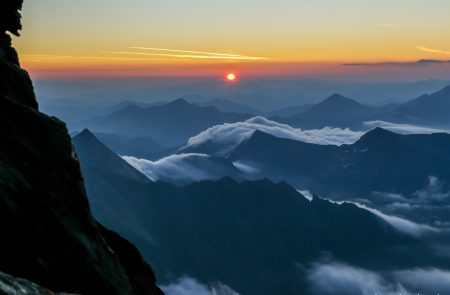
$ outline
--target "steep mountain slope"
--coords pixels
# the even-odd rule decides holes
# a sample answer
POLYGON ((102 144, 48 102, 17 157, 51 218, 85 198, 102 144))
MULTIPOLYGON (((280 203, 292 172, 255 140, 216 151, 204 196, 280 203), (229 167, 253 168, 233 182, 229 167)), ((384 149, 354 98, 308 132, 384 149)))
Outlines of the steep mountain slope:
MULTIPOLYGON (((319 199, 309 201, 285 183, 275 184, 267 180, 239 183, 229 178, 214 182, 210 181, 195 183, 182 188, 163 183, 144 183, 102 168, 102 163, 95 160, 96 156, 83 154, 84 147, 78 146, 88 143, 83 141, 76 144, 94 214, 104 223, 136 243, 145 256, 155 267, 163 284, 171 283, 184 276, 190 276, 207 284, 219 281, 244 295, 261 294, 307 294, 308 286, 305 280, 304 269, 327 253, 340 260, 376 268, 407 265, 411 262, 408 258, 415 247, 420 245, 416 241, 402 235, 376 216, 351 204, 338 205, 319 199), (397 253, 395 247, 407 244, 412 248, 397 253)), ((425 262, 418 259, 412 263, 419 264, 425 262)), ((426 254, 428 261, 436 261, 426 254)), ((123 161, 119 156, 113 161, 123 161)))
POLYGON ((87 163, 93 162, 98 163, 102 163, 101 167, 103 169, 112 171, 117 174, 122 175, 135 180, 145 182, 149 180, 143 175, 135 169, 125 162, 121 161, 114 161, 114 158, 118 156, 98 140, 89 130, 85 129, 78 135, 74 139, 74 143, 77 147, 78 152, 90 157, 85 159, 87 163), (77 145, 78 141, 83 141, 83 144, 77 145))
MULTIPOLYGON (((88 203, 79 164, 73 149, 70 138, 63 123, 38 112, 31 83, 25 71, 20 69, 15 51, 6 40, 10 40, 5 31, 16 32, 3 20, 8 19, 20 28, 19 12, 23 1, 6 1, 1 4, 0 38, 3 42, 0 47, 0 218, 1 243, 0 250, 0 270, 10 275, 20 277, 34 282, 56 292, 68 292, 90 294, 135 294, 150 295, 163 294, 155 285, 155 276, 134 246, 119 236, 105 229, 92 217, 88 203), (4 14, 9 12, 9 18, 3 18, 4 14)), ((16 279, 1 274, 2 279, 14 282, 16 279)))
POLYGON ((79 153, 85 155, 86 165, 92 165, 105 170, 109 170, 135 180, 142 182, 149 182, 149 179, 170 182, 179 185, 185 185, 195 181, 210 179, 219 179, 228 176, 238 179, 242 179, 240 170, 227 160, 221 157, 210 156, 201 154, 191 154, 173 155, 158 161, 153 161, 130 157, 125 157, 128 162, 141 170, 146 176, 144 178, 142 174, 125 162, 116 154, 86 129, 81 133, 77 135, 73 138, 73 142, 79 153), (99 166, 100 161, 105 164, 99 166))
POLYGON ((103 117, 98 117, 76 125, 75 129, 81 130, 87 128, 94 132, 110 133, 117 134, 125 134, 132 137, 149 137, 162 144, 170 147, 182 145, 188 138, 214 125, 229 122, 234 122, 244 120, 250 116, 230 113, 223 113, 212 107, 201 107, 189 103, 182 99, 178 99, 170 103, 143 108, 137 106, 131 105, 110 115, 103 117))

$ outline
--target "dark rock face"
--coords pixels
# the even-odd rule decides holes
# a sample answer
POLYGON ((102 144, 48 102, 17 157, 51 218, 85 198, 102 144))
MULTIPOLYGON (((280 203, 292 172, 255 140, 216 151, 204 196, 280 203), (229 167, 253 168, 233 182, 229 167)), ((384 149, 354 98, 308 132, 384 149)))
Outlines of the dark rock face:
POLYGON ((10 9, 20 8, 21 1, 8 1, 1 3, 2 26, 2 42, 0 52, 0 231, 1 235, 0 250, 0 270, 16 277, 24 278, 56 292, 69 292, 85 294, 162 294, 155 284, 155 276, 136 249, 121 237, 107 230, 98 224, 91 214, 78 161, 74 152, 71 141, 64 123, 38 112, 31 83, 25 71, 20 69, 15 52, 10 46, 10 39, 4 31, 17 32, 17 24, 4 22, 3 14, 10 9))
POLYGON ((5 0, 0 3, 0 88, 2 94, 34 109, 38 109, 38 105, 35 96, 31 80, 27 72, 21 68, 16 50, 12 47, 11 38, 6 32, 10 32, 18 36, 20 28, 22 27, 20 21, 21 16, 18 10, 20 10, 22 6, 22 0, 5 0))
POLYGON ((19 32, 22 28, 21 21, 21 15, 19 11, 22 9, 23 0, 3 0, 0 5, 0 32, 4 32, 8 31, 17 36, 20 36, 19 32))

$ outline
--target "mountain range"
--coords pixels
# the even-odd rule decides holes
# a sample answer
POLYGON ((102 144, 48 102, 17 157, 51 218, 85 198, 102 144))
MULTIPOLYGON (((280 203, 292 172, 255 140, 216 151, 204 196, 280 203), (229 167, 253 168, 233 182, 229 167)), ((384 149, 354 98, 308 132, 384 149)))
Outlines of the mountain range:
POLYGON ((423 123, 423 124, 443 126, 449 126, 450 122, 450 118, 448 114, 448 109, 450 109, 450 85, 441 90, 430 95, 426 94, 399 106, 395 113, 406 116, 413 120, 423 123))
POLYGON ((88 128, 96 132, 114 134, 124 134, 131 137, 150 137, 158 143, 167 146, 172 147, 181 145, 190 137, 214 125, 230 122, 235 122, 247 119, 251 115, 245 115, 229 113, 223 113, 212 107, 200 107, 194 104, 189 103, 183 99, 179 99, 163 105, 158 105, 142 108, 135 105, 130 105, 118 111, 106 116, 94 118, 79 124, 75 125, 74 130, 88 128))
MULTIPOLYGON (((450 158, 447 153, 450 148, 450 135, 445 133, 437 134, 422 134, 402 135, 379 128, 375 128, 362 136, 359 140, 352 144, 336 145, 321 145, 308 143, 297 140, 276 137, 258 130, 254 131, 253 135, 222 156, 232 163, 236 163, 253 168, 249 176, 252 179, 265 177, 277 181, 284 180, 298 188, 306 189, 338 199, 347 198, 367 197, 373 192, 386 191, 407 196, 413 197, 414 193, 427 185, 429 177, 433 176, 445 182, 450 182, 450 158)), ((208 141, 203 144, 190 147, 187 152, 194 153, 198 152, 206 153, 218 150, 216 146, 212 147, 208 141)))
MULTIPOLYGON (((183 145, 189 138, 209 128, 219 124, 243 121, 248 119, 259 113, 244 105, 222 100, 213 100, 198 104, 189 103, 182 98, 168 103, 149 105, 131 103, 106 115, 99 116, 69 126, 74 131, 79 131, 88 128, 98 134, 109 134, 109 143, 119 153, 125 152, 131 155, 145 156, 144 150, 137 151, 136 143, 130 142, 123 142, 135 138, 144 139, 148 142, 138 143, 146 146, 150 139, 155 142, 146 150, 153 151, 161 149, 156 145, 175 147, 183 145), (122 137, 121 141, 116 137, 122 137)), ((403 124, 414 124, 424 126, 447 128, 450 124, 445 111, 450 100, 450 86, 433 94, 420 97, 399 105, 391 104, 379 107, 364 105, 352 99, 336 94, 315 105, 307 105, 283 109, 265 114, 271 120, 304 129, 317 129, 328 127, 350 128, 356 130, 367 130, 366 122, 381 121, 403 124)), ((152 152, 146 158, 156 159, 162 153, 152 152)))
MULTIPOLYGON (((220 283, 240 294, 312 294, 306 278, 308 269, 313 263, 328 255, 335 259, 375 269, 418 266, 437 260, 421 241, 392 227, 390 223, 366 210, 349 203, 340 205, 315 197, 310 201, 284 182, 274 183, 268 180, 238 182, 230 178, 213 181, 198 182, 181 187, 162 182, 150 182, 127 177, 124 173, 104 168, 105 160, 117 167, 127 164, 123 159, 113 153, 87 130, 73 138, 86 180, 87 191, 94 214, 106 225, 133 241, 155 268, 163 285, 187 276, 206 284, 220 283), (426 258, 410 260, 410 256, 422 250, 426 258), (108 155, 108 160, 96 156, 92 151, 108 155)), ((449 263, 442 259, 441 264, 449 263)))

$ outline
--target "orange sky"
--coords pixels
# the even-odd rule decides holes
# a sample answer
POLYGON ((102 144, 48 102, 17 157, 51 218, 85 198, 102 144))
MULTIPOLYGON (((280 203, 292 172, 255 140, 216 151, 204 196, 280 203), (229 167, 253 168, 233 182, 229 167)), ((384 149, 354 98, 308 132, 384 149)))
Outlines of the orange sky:
MULTIPOLYGON (((363 70, 337 66, 349 62, 412 61, 423 59, 450 59, 450 39, 443 36, 450 36, 450 0, 385 0, 371 1, 349 0, 282 0, 278 1, 260 0, 231 0, 227 1, 209 0, 153 0, 99 0, 95 1, 43 0, 35 1, 27 0, 23 9, 24 21, 23 37, 14 41, 21 56, 22 63, 35 77, 108 76, 156 76, 160 75, 191 76, 216 75, 231 70, 239 71, 246 75, 301 75, 337 72, 357 72, 363 70)), ((377 71, 372 68, 363 71, 377 71)))

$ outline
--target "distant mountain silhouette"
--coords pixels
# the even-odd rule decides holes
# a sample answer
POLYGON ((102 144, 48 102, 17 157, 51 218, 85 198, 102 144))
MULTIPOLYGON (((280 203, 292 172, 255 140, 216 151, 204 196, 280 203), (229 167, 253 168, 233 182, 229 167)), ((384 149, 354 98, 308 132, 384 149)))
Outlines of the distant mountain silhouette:
POLYGON ((372 107, 361 104, 353 100, 337 94, 334 94, 325 100, 301 113, 281 120, 291 125, 306 128, 339 127, 345 128, 343 127, 362 128, 362 122, 374 119, 381 115, 384 111, 382 108, 372 107))
MULTIPOLYGON (((97 156, 79 151, 83 172, 86 178, 87 189, 93 211, 102 222, 136 243, 147 259, 151 261, 161 278, 163 284, 171 282, 182 276, 189 276, 206 283, 222 282, 241 294, 255 295, 276 294, 281 290, 286 294, 307 294, 308 287, 305 282, 305 274, 296 267, 317 261, 326 252, 338 259, 366 266, 407 265, 411 263, 410 250, 405 249, 400 256, 394 249, 402 245, 419 245, 417 241, 404 236, 380 219, 367 211, 350 204, 338 205, 316 198, 311 202, 285 183, 275 184, 267 180, 239 183, 229 178, 216 181, 199 182, 183 187, 177 187, 169 184, 138 181, 109 169, 101 169, 102 161, 95 161, 97 156)), ((119 156, 110 161, 123 161, 119 156)))
POLYGON ((66 123, 70 129, 76 124, 87 120, 97 116, 105 116, 122 109, 130 105, 134 105, 142 107, 147 107, 151 104, 129 101, 123 101, 113 105, 104 106, 104 103, 97 105, 81 105, 77 100, 65 99, 48 99, 40 98, 40 108, 42 112, 52 116, 58 117, 58 118, 66 123))
POLYGON ((170 147, 182 145, 190 137, 214 125, 230 122, 235 122, 247 119, 250 115, 245 115, 229 113, 223 113, 212 107, 200 107, 194 104, 189 103, 183 99, 178 99, 167 104, 148 107, 144 108, 134 105, 130 105, 110 115, 94 118, 79 124, 74 128, 79 130, 88 128, 94 132, 118 134, 123 134, 132 137, 148 137, 152 138, 157 142, 170 147))
POLYGON ((450 126, 450 85, 441 90, 430 95, 427 94, 399 106, 396 112, 404 116, 407 116, 409 119, 430 125, 431 124, 445 126, 450 126))
POLYGON ((226 113, 246 114, 255 116, 256 115, 260 115, 262 112, 256 109, 246 105, 233 102, 229 100, 223 99, 214 99, 208 101, 196 103, 198 105, 202 107, 214 107, 220 111, 226 113))

